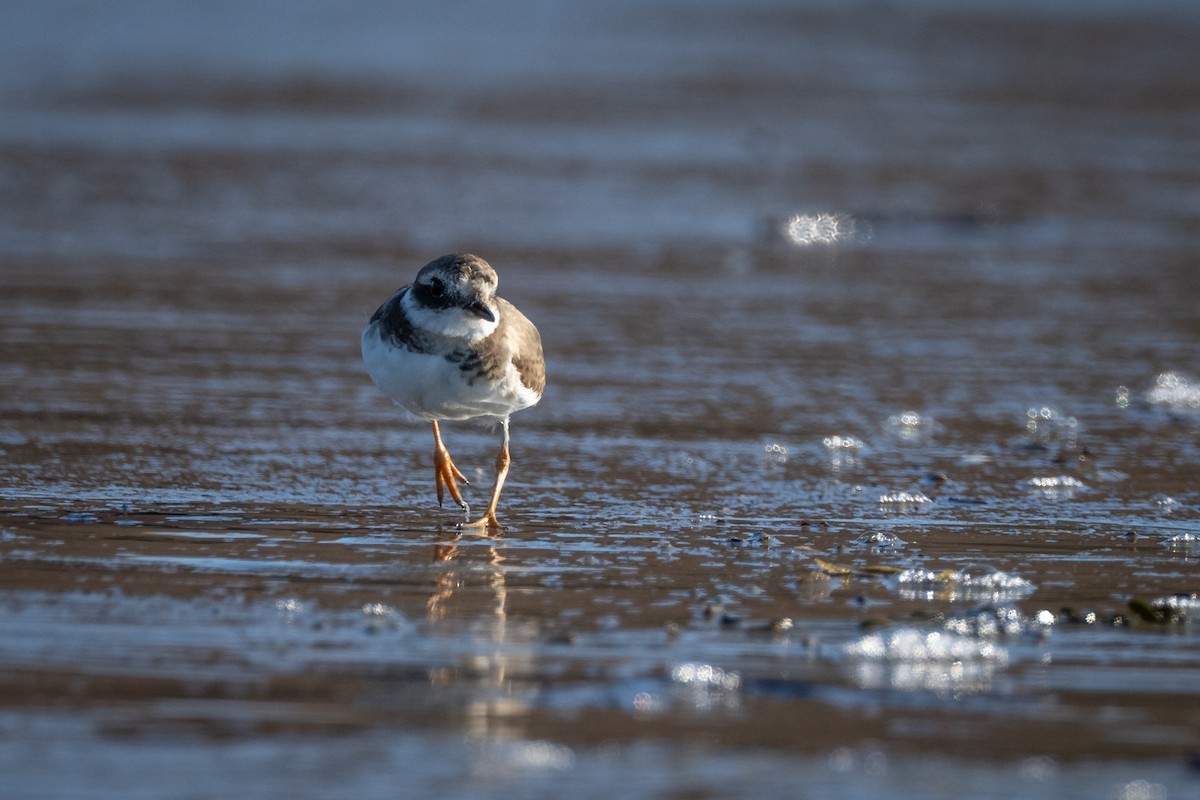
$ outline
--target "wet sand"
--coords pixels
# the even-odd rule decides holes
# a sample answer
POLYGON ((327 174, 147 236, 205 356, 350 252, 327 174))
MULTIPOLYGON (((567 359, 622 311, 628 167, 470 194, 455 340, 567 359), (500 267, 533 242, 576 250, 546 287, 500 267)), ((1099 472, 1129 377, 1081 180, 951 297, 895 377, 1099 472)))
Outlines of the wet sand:
MULTIPOLYGON (((0 760, 12 797, 423 796, 1185 797, 1200 790, 1200 605, 1200 360, 1197 94, 1190 65, 1200 18, 1182 4, 1133 17, 1117 6, 992 10, 934 3, 907 15, 884 6, 610 6, 589 12, 531 5, 508 17, 477 7, 413 16, 365 1, 337 13, 321 5, 150 15, 141 3, 120 3, 80 20, 56 3, 22 6, 4 40, 0 158, 0 760), (513 417, 513 467, 501 507, 503 536, 463 534, 434 498, 428 426, 406 420, 369 382, 358 358, 358 330, 377 305, 437 254, 474 250, 498 267, 502 292, 540 326, 551 380, 542 405, 513 417)), ((484 503, 497 432, 448 424, 446 441, 484 503)))

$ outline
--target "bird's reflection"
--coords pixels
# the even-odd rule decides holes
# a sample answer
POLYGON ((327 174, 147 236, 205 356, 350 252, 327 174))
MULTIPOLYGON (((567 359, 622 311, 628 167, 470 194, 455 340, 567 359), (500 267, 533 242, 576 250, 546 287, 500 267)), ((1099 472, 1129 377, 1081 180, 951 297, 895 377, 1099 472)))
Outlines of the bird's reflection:
POLYGON ((490 592, 469 591, 467 599, 485 603, 481 617, 488 617, 487 610, 495 623, 492 640, 503 641, 503 625, 506 619, 507 596, 503 566, 506 559, 501 553, 502 539, 487 535, 469 537, 471 542, 482 538, 490 543, 481 547, 472 545, 461 547, 462 534, 456 533, 434 544, 432 562, 444 566, 434 579, 436 589, 427 602, 427 619, 431 626, 435 626, 447 619, 450 603, 459 589, 490 588, 490 592))
POLYGON ((426 618, 432 632, 444 634, 455 653, 454 665, 431 670, 430 685, 455 696, 462 709, 466 733, 479 736, 522 736, 532 685, 528 689, 512 676, 533 673, 532 651, 526 646, 534 640, 533 626, 519 626, 515 633, 510 627, 503 538, 486 535, 464 535, 457 532, 435 542, 431 559, 435 569, 434 586, 426 604, 426 618))

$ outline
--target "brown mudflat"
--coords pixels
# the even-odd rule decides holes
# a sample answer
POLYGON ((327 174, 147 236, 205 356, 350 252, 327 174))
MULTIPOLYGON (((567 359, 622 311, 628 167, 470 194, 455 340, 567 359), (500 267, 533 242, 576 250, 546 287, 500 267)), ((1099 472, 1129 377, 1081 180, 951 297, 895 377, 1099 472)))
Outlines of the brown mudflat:
MULTIPOLYGON (((639 4, 539 15, 541 28, 485 16, 459 30, 466 58, 434 67, 442 11, 410 27, 384 7, 354 3, 339 30, 312 7, 270 19, 146 18, 139 28, 95 20, 72 51, 53 33, 73 24, 52 2, 18 15, 29 44, 6 49, 0 192, 0 760, 15 797, 397 796, 694 796, 985 797, 1183 797, 1196 790, 1200 729, 1200 335, 1193 46, 1200 23, 1184 5, 1133 18, 1116 9, 967 11, 947 2, 910 17, 884 8, 697 7, 685 18, 639 4), (358 359, 358 331, 376 305, 434 255, 454 250, 478 251, 499 270, 501 291, 538 324, 547 352, 549 383, 542 405, 513 417, 512 469, 501 507, 504 535, 459 534, 456 511, 435 505, 428 426, 408 422, 371 386, 358 359)), ((497 432, 451 423, 442 430, 477 504, 485 503, 497 432)))

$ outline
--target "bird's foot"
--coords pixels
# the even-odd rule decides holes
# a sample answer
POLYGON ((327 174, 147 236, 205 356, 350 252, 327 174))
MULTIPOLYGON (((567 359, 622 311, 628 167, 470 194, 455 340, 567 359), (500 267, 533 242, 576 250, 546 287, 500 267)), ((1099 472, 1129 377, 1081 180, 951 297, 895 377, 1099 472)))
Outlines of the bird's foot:
POLYGON ((435 476, 436 490, 439 506, 443 504, 444 494, 448 493, 453 500, 464 510, 464 518, 469 520, 469 506, 463 498, 458 486, 459 482, 469 486, 469 482, 457 468, 452 461, 449 453, 442 445, 435 449, 435 476))
POLYGON ((485 515, 473 521, 465 521, 461 524, 460 528, 485 529, 489 531, 498 531, 503 530, 503 527, 498 521, 494 511, 489 510, 485 515))

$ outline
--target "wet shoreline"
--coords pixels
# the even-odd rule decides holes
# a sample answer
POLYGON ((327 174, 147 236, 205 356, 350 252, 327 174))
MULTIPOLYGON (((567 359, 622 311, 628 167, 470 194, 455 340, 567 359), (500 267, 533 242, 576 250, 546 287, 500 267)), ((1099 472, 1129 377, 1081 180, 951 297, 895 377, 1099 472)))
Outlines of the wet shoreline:
MULTIPOLYGON (((1187 4, 994 9, 933 2, 911 13, 873 3, 832 6, 613 4, 590 9, 528 3, 501 15, 482 3, 415 14, 372 0, 218 9, 124 1, 78 18, 66 3, 24 4, 0 41, 0 401, 0 759, 13 797, 379 796, 694 797, 1184 797, 1197 789, 1200 412, 1196 128, 1200 103, 1190 79, 1199 19, 1187 4), (541 405, 515 415, 500 537, 464 535, 434 497, 429 434, 376 392, 358 359, 358 331, 376 306, 432 257, 474 250, 498 268, 501 291, 540 327, 550 380, 541 405)), ((497 432, 455 423, 442 431, 478 502, 486 495, 497 432)))

